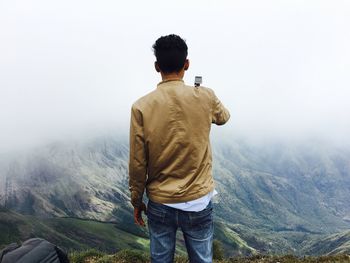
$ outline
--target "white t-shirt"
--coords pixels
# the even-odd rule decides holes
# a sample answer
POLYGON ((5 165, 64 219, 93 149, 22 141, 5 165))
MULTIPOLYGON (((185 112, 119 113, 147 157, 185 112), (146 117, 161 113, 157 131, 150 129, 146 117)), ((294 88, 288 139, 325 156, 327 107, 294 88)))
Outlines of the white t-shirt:
POLYGON ((214 190, 208 193, 208 194, 197 199, 186 202, 177 203, 165 204, 164 202, 164 205, 174 208, 179 209, 184 211, 188 211, 197 212, 204 210, 210 202, 211 198, 217 194, 217 192, 214 188, 214 190))

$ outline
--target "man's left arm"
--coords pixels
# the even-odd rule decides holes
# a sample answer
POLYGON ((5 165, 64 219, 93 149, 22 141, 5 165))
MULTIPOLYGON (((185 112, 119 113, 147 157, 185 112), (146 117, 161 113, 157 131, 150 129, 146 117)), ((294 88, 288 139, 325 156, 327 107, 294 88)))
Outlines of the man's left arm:
POLYGON ((136 224, 144 226, 145 224, 141 216, 142 211, 146 211, 146 207, 142 200, 147 178, 147 158, 144 135, 143 120, 142 112, 133 105, 131 110, 130 131, 130 145, 129 168, 129 189, 131 193, 131 202, 134 207, 134 219, 136 224))

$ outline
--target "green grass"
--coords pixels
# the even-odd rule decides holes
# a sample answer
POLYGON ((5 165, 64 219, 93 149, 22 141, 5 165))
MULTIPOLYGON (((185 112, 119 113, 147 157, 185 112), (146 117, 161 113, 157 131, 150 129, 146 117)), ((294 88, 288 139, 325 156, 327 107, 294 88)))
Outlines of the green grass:
POLYGON ((271 256, 257 255, 252 257, 244 258, 234 258, 224 261, 221 262, 224 263, 278 263, 276 262, 285 263, 346 263, 350 262, 350 258, 349 255, 322 256, 320 257, 297 257, 292 255, 276 256, 271 256))
POLYGON ((82 251, 78 251, 70 253, 69 258, 71 262, 78 263, 83 263, 89 260, 96 260, 105 256, 106 254, 103 253, 94 249, 88 249, 90 250, 82 251))
MULTIPOLYGON (((109 255, 99 252, 95 250, 89 250, 81 252, 75 252, 70 255, 70 259, 72 263, 142 263, 150 263, 149 254, 141 251, 126 249, 128 250, 122 250, 117 253, 113 255, 109 255)), ((283 263, 350 263, 350 256, 348 255, 323 256, 319 257, 304 257, 300 258, 292 255, 276 256, 258 255, 248 257, 240 257, 218 260, 214 260, 214 263, 283 263)), ((187 258, 183 256, 176 256, 174 263, 187 263, 189 262, 187 258)))

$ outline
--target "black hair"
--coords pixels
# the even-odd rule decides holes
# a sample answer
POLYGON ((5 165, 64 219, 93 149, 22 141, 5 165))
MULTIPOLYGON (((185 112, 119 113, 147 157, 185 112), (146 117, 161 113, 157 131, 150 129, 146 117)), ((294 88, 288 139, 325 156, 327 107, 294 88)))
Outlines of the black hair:
POLYGON ((188 48, 185 41, 180 36, 173 34, 168 35, 160 37, 156 41, 152 47, 157 60, 157 63, 161 71, 165 73, 179 72, 184 66, 187 57, 188 51, 187 53, 188 48))

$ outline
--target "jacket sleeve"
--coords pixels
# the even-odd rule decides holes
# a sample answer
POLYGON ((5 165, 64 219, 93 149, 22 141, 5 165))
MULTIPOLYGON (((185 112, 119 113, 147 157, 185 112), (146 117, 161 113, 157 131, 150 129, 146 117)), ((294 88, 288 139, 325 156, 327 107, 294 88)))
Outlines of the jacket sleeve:
POLYGON ((131 202, 134 207, 138 207, 142 204, 142 200, 146 182, 147 178, 147 163, 143 124, 142 113, 133 105, 131 110, 130 131, 130 145, 129 168, 129 189, 131 193, 131 202))
POLYGON ((213 102, 212 109, 212 123, 214 123, 218 125, 222 125, 226 123, 230 118, 230 114, 229 111, 228 111, 217 97, 215 93, 211 88, 210 90, 212 94, 212 104, 213 102))

